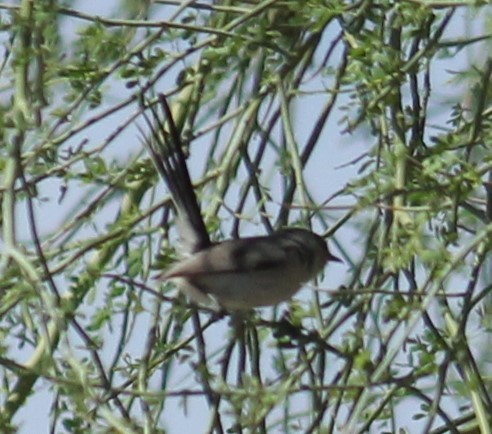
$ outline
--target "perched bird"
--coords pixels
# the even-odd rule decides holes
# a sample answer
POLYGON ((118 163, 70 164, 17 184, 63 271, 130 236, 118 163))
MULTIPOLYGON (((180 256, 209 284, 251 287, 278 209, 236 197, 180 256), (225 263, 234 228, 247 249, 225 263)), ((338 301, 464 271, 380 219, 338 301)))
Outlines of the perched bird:
POLYGON ((262 306, 270 306, 287 300, 299 290, 302 284, 316 277, 323 269, 328 261, 341 261, 329 252, 326 241, 318 235, 308 230, 299 228, 288 228, 279 230, 270 235, 229 240, 218 243, 212 243, 207 232, 190 178, 182 146, 181 140, 165 97, 160 95, 159 100, 167 125, 168 131, 164 126, 164 121, 155 108, 151 105, 152 120, 143 112, 151 134, 146 135, 142 132, 144 144, 148 150, 155 166, 169 189, 175 206, 180 237, 188 255, 156 278, 160 280, 174 279, 179 287, 192 300, 199 303, 218 305, 228 311, 240 311, 262 306))

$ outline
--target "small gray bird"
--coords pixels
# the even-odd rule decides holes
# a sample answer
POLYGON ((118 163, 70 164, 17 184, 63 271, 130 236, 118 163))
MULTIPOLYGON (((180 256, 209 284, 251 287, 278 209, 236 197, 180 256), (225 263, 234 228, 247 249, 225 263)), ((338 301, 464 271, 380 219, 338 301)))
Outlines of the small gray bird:
POLYGON ((169 130, 165 130, 163 121, 154 107, 150 107, 152 120, 144 113, 145 120, 151 132, 149 137, 142 132, 144 144, 147 148, 155 166, 169 189, 176 209, 178 228, 182 242, 189 255, 158 276, 159 280, 174 279, 180 290, 196 303, 215 304, 229 311, 240 311, 262 306, 274 305, 289 299, 300 289, 301 285, 317 276, 323 269, 328 261, 341 261, 330 253, 324 239, 311 231, 299 228, 288 228, 279 230, 270 235, 229 240, 214 244, 210 241, 190 178, 180 138, 165 97, 160 94, 159 99, 169 130))

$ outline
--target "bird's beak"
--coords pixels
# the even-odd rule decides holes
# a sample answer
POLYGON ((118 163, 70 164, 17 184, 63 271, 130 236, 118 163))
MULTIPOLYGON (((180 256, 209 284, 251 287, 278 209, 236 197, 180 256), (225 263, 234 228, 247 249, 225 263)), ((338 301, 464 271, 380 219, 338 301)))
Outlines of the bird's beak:
POLYGON ((343 262, 343 260, 334 255, 330 253, 328 255, 328 259, 327 259, 328 261, 337 262, 343 262))

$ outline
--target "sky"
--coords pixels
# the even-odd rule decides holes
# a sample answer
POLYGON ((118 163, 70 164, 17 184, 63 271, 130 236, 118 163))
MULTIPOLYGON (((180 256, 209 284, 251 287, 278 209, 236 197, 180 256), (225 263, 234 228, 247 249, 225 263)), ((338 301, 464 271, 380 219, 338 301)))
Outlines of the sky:
MULTIPOLYGON (((322 139, 307 169, 306 181, 312 192, 321 202, 357 177, 358 164, 347 164, 368 149, 368 142, 375 139, 362 131, 350 135, 341 133, 341 126, 338 122, 344 114, 339 112, 324 129, 322 139)), ((185 409, 179 400, 169 400, 164 414, 166 418, 164 425, 170 434, 186 432, 195 432, 207 425, 208 413, 202 400, 189 400, 185 409)), ((18 414, 15 421, 20 424, 19 434, 31 434, 48 431, 48 418, 53 397, 46 391, 47 383, 40 381, 36 386, 37 392, 32 395, 25 409, 18 414)), ((451 59, 443 59, 435 63, 432 69, 433 90, 444 102, 461 94, 461 89, 451 82, 450 70, 467 69, 470 61, 476 61, 476 54, 464 50, 451 59)), ((300 102, 296 108, 295 130, 300 143, 310 133, 315 115, 325 100, 325 96, 315 95, 300 102)), ((53 207, 48 204, 39 207, 40 224, 47 233, 66 218, 66 210, 83 199, 80 194, 82 188, 69 192, 63 207, 57 208, 57 213, 53 213, 53 207)), ((109 158, 117 158, 119 162, 130 161, 141 152, 135 128, 129 128, 120 137, 119 142, 128 146, 109 147, 105 156, 109 158)), ((336 233, 336 242, 330 242, 331 250, 338 255, 336 243, 343 245, 348 255, 356 260, 358 253, 358 233, 346 226, 336 233)), ((470 30, 480 34, 481 21, 471 23, 463 8, 455 17, 447 32, 449 38, 457 38, 470 30)), ((327 289, 334 289, 346 282, 350 267, 346 263, 330 265, 320 286, 327 289)), ((78 2, 73 8, 92 14, 109 15, 114 10, 114 3, 109 2, 78 2)), ((230 329, 227 321, 223 320, 208 333, 210 348, 221 348, 230 329)), ((189 367, 184 365, 182 371, 177 367, 172 379, 172 384, 179 388, 196 385, 194 379, 189 377, 189 367)), ((90 137, 106 138, 112 129, 103 123, 97 123, 89 131, 90 137)), ((189 163, 191 171, 195 175, 202 170, 203 159, 198 153, 191 155, 189 163)), ((66 22, 67 39, 73 37, 79 26, 83 26, 85 22, 71 19, 66 22)), ((45 193, 50 196, 59 191, 60 183, 55 180, 44 184, 45 193)), ((143 353, 145 341, 136 339, 128 348, 134 349, 136 355, 143 353)), ((313 294, 308 285, 294 297, 299 300, 308 300, 313 294)), ((113 208, 108 208, 102 218, 111 221, 118 209, 119 203, 115 200, 113 208)), ((402 415, 401 426, 418 427, 418 422, 411 420, 412 412, 408 412, 408 421, 402 415)), ((436 111, 433 115, 436 125, 449 117, 449 113, 436 111)), ((142 316, 138 327, 142 327, 142 336, 145 336, 149 326, 148 317, 142 316)), ((129 112, 121 111, 119 119, 111 118, 111 122, 123 122, 129 112)), ((77 357, 78 349, 66 347, 69 356, 77 357)), ((339 206, 351 206, 345 198, 333 204, 339 206)), ((333 210, 333 223, 345 212, 333 210)), ((324 83, 312 82, 313 89, 320 88, 324 83)), ((261 316, 269 317, 269 309, 262 309, 261 316)), ((21 231, 20 236, 27 239, 30 235, 21 231)), ((113 93, 111 105, 117 96, 113 93)), ((108 360, 113 352, 108 350, 108 360)), ((306 402, 299 402, 299 407, 303 406, 306 402)), ((338 105, 343 105, 343 96, 338 105)))

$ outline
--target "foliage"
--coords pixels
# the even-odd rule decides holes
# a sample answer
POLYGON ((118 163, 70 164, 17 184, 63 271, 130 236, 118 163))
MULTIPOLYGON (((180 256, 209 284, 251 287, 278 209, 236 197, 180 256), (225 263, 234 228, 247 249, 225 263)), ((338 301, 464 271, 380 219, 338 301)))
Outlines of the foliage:
POLYGON ((490 34, 491 10, 484 2, 274 0, 233 2, 109 1, 95 7, 93 2, 20 1, 18 5, 1 4, 3 100, 0 109, 1 147, 0 369, 1 375, 0 432, 14 432, 32 419, 32 400, 43 399, 51 432, 179 432, 179 419, 193 425, 192 432, 243 433, 414 432, 413 423, 422 432, 490 432, 492 407, 490 392, 490 257, 492 229, 491 84, 490 34), (331 245, 345 258, 346 268, 328 268, 316 291, 285 306, 266 309, 231 323, 205 308, 193 309, 168 283, 157 289, 152 268, 169 264, 177 253, 172 206, 138 141, 142 97, 149 101, 159 92, 167 94, 184 141, 207 225, 214 239, 268 231, 287 224, 309 225, 331 237, 331 245), (473 29, 460 30, 469 15, 475 19, 473 29))

